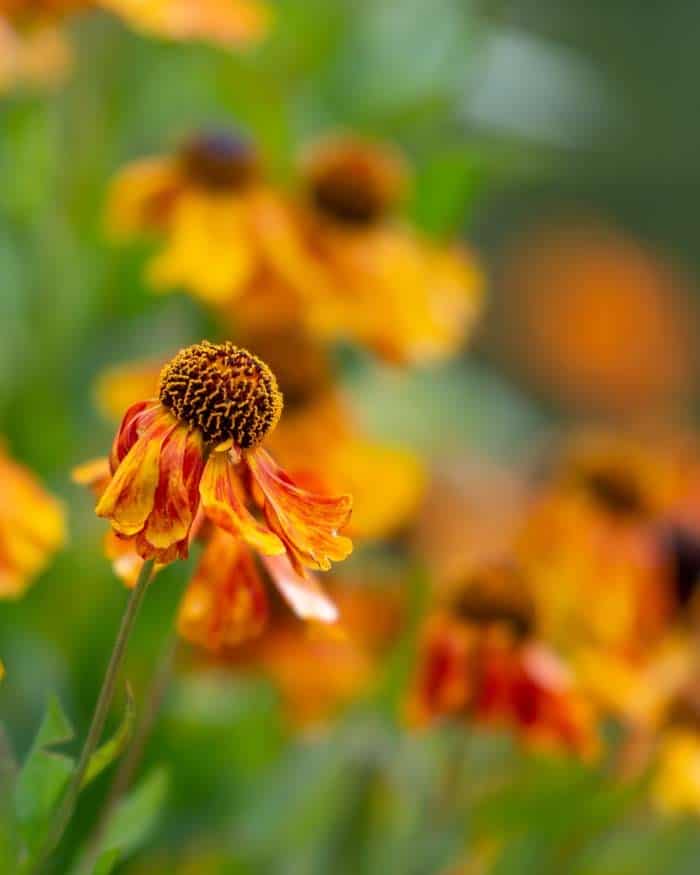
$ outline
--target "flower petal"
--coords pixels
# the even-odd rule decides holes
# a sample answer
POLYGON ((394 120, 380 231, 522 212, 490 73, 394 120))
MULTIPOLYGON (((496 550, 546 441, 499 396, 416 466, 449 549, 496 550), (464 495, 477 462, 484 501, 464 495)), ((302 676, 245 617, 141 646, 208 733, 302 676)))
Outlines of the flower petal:
POLYGON ((274 461, 270 455, 260 448, 246 454, 245 458, 254 479, 264 496, 266 517, 272 528, 278 532, 292 552, 297 554, 301 562, 308 567, 329 570, 332 561, 339 561, 347 557, 352 551, 352 542, 338 533, 349 520, 352 508, 352 498, 348 495, 334 497, 317 494, 301 488, 274 461))
POLYGON ((253 548, 267 555, 276 555, 284 552, 284 545, 278 537, 265 526, 257 521, 247 509, 241 495, 241 486, 233 463, 228 452, 212 452, 205 466, 200 485, 200 492, 203 508, 206 514, 215 524, 231 534, 242 538, 253 548))
POLYGON ((204 463, 202 437, 198 431, 179 426, 164 440, 160 456, 160 473, 153 506, 144 534, 146 539, 154 548, 163 549, 187 538, 199 501, 198 487, 204 463))
POLYGON ((301 619, 314 620, 325 623, 334 623, 338 618, 338 611, 334 603, 325 593, 313 575, 302 576, 296 572, 289 560, 286 556, 264 556, 262 560, 279 592, 292 609, 301 619))
POLYGON ((225 646, 234 646, 259 635, 267 621, 269 611, 266 593, 250 551, 241 540, 220 529, 216 529, 203 552, 195 574, 185 594, 178 617, 178 629, 183 638, 212 650, 217 650, 225 646))
POLYGON ((124 535, 132 535, 140 532, 153 508, 160 470, 160 454, 164 441, 178 425, 172 417, 163 417, 158 420, 138 438, 117 468, 113 477, 99 501, 95 511, 98 516, 109 518, 115 530, 124 535))

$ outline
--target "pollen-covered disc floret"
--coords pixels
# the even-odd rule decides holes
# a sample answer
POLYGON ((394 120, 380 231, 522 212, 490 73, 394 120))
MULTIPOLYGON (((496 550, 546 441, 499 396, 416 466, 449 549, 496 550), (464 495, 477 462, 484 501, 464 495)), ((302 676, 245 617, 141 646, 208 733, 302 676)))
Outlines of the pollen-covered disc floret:
POLYGON ((217 444, 231 439, 239 449, 251 449, 258 445, 277 424, 282 410, 282 398, 275 376, 264 362, 249 352, 229 342, 214 344, 205 341, 180 351, 163 369, 160 376, 159 395, 161 403, 181 421, 200 431, 207 442, 217 444))

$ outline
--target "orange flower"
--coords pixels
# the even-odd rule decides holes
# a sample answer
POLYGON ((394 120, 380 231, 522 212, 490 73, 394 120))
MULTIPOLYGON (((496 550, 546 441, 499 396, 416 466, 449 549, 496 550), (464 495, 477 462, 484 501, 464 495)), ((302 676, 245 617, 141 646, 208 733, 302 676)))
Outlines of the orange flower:
POLYGON ((561 219, 526 231, 506 251, 500 276, 502 312, 496 312, 493 321, 495 343, 521 376, 525 375, 556 400, 573 407, 622 415, 660 416, 666 421, 674 407, 681 415, 696 386, 697 357, 693 331, 697 316, 693 290, 682 270, 646 244, 598 221, 561 219))
MULTIPOLYGON (((274 372, 285 400, 285 416, 268 439, 269 448, 284 467, 305 483, 331 493, 350 493, 353 497, 353 516, 346 532, 356 538, 378 539, 392 535, 413 518, 422 499, 425 485, 425 470, 419 459, 409 451, 369 439, 354 420, 349 403, 333 385, 331 368, 323 349, 299 327, 287 325, 251 328, 239 335, 247 348, 256 349, 274 372)), ((142 362, 112 368, 99 378, 96 389, 97 402, 106 416, 115 417, 133 403, 156 392, 161 363, 142 362)))
MULTIPOLYGON (((304 626, 290 621, 288 614, 273 610, 269 625, 256 640, 228 652, 223 641, 224 652, 216 659, 237 672, 261 674, 273 682, 280 692, 290 721, 296 727, 316 726, 324 722, 341 707, 369 690, 376 676, 379 662, 400 629, 402 606, 399 590, 393 586, 370 586, 365 578, 359 584, 335 579, 331 581, 329 591, 339 611, 339 630, 331 632, 308 624, 304 626)), ((189 606, 186 599, 180 615, 180 630, 184 637, 199 644, 210 645, 212 638, 208 635, 198 636, 196 623, 192 630, 190 614, 198 614, 200 605, 189 606)), ((217 612, 207 607, 206 611, 213 622, 217 612)), ((222 587, 220 596, 227 598, 222 587)))
POLYGON ((22 594, 35 576, 44 568, 51 555, 65 542, 64 512, 60 504, 42 488, 29 471, 11 460, 0 445, 0 598, 16 598, 22 594))
POLYGON ((643 444, 630 439, 589 436, 574 444, 553 482, 536 501, 522 529, 518 550, 524 569, 536 592, 541 627, 545 636, 570 652, 579 646, 612 648, 629 654, 658 640, 667 627, 675 604, 668 550, 664 542, 662 523, 682 482, 683 469, 671 453, 646 449, 643 444))
POLYGON ((175 40, 203 40, 226 46, 244 45, 256 42, 263 38, 268 31, 271 15, 267 4, 259 0, 97 0, 98 4, 122 17, 134 28, 175 40))
MULTIPOLYGON (((351 498, 312 494, 295 483, 259 444, 276 426, 283 405, 274 375, 260 359, 230 343, 215 345, 204 342, 181 351, 161 372, 158 400, 138 402, 127 410, 113 444, 110 460, 111 478, 98 501, 96 513, 109 519, 117 536, 128 543, 141 558, 152 558, 162 564, 187 555, 190 540, 205 519, 230 535, 231 539, 212 538, 203 562, 220 564, 224 543, 229 544, 228 568, 245 579, 246 598, 259 605, 259 590, 243 545, 257 551, 280 592, 298 615, 330 623, 337 617, 334 606, 305 569, 326 569, 351 553, 351 541, 338 533, 350 517, 351 498)), ((240 616, 242 600, 236 595, 230 617, 240 616)), ((221 635, 229 640, 231 629, 221 635)))
POLYGON ((435 611, 428 617, 423 630, 419 653, 417 674, 408 704, 408 716, 413 723, 422 724, 445 718, 468 720, 513 729, 526 741, 541 747, 569 750, 581 754, 590 754, 596 750, 596 735, 593 713, 568 670, 555 654, 533 637, 515 616, 494 605, 487 610, 487 603, 477 601, 477 606, 462 605, 457 601, 435 611))
POLYGON ((482 304, 482 277, 471 255, 462 250, 432 243, 391 218, 406 184, 401 160, 389 150, 351 137, 325 140, 308 153, 302 168, 305 190, 304 204, 268 204, 261 240, 274 273, 301 297, 308 326, 323 339, 349 338, 366 345, 392 361, 422 362, 441 358, 456 352, 474 322, 482 304))
POLYGON ((108 226, 115 237, 125 239, 141 233, 152 233, 163 240, 163 245, 148 265, 148 280, 159 292, 181 287, 211 304, 223 305, 237 298, 258 275, 262 268, 258 226, 259 214, 276 195, 263 184, 257 155, 250 143, 226 133, 200 134, 185 144, 176 155, 138 161, 124 170, 114 182, 108 205, 108 226))

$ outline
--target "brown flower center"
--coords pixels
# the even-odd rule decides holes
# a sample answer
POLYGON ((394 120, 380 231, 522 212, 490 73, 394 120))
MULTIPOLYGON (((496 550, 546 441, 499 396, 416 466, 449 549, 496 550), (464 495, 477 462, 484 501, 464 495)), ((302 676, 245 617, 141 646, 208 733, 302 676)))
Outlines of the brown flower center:
POLYGON ((199 429, 207 442, 216 444, 231 439, 238 448, 247 449, 257 446, 276 425, 282 410, 282 398, 274 374, 264 362, 249 352, 229 342, 214 344, 204 341, 179 352, 163 369, 160 376, 159 393, 160 401, 180 420, 193 428, 199 429))
POLYGON ((381 220, 396 204, 403 192, 405 181, 403 167, 395 155, 370 144, 353 140, 324 142, 311 153, 306 169, 308 189, 314 206, 329 217, 346 224, 364 226, 381 220))
POLYGON ((180 153, 180 161, 189 180, 198 185, 212 190, 229 190, 243 187, 255 179, 258 173, 258 161, 256 152, 251 143, 242 138, 226 133, 210 133, 197 136, 184 145, 180 153))

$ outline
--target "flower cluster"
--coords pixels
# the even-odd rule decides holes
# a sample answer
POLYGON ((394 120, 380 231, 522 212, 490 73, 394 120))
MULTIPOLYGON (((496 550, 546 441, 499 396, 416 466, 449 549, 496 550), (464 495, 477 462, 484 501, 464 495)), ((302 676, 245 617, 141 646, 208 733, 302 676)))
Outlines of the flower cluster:
POLYGON ((260 159, 252 143, 224 132, 195 136, 174 155, 139 161, 124 170, 115 181, 108 209, 108 224, 117 239, 150 232, 161 244, 148 266, 147 279, 158 290, 182 288, 205 301, 238 327, 257 322, 263 314, 268 321, 299 322, 314 336, 324 341, 346 339, 364 345, 392 362, 426 362, 456 354, 481 309, 482 277, 473 256, 463 248, 429 241, 396 216, 406 181, 403 163, 390 149, 351 137, 335 137, 318 144, 301 158, 297 194, 282 193, 268 182, 260 159))

